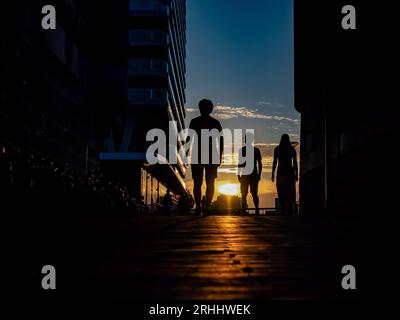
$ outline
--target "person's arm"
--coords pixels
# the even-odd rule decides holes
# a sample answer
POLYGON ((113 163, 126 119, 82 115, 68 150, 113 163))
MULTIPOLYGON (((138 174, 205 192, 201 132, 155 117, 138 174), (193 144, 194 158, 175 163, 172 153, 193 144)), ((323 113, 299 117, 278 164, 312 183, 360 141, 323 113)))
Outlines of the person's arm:
POLYGON ((299 179, 298 166, 297 157, 297 153, 295 149, 294 148, 293 157, 293 162, 295 173, 296 181, 300 180, 299 179))
MULTIPOLYGON (((189 134, 186 139, 186 145, 189 141, 191 142, 189 146, 187 147, 186 154, 187 159, 190 155, 192 146, 193 146, 193 138, 191 141, 191 137, 190 134, 189 134)), ((193 131, 193 125, 192 120, 189 125, 189 129, 192 129, 193 131)))
POLYGON ((238 170, 237 177, 239 182, 241 182, 241 168, 239 167, 236 169, 238 170))
POLYGON ((238 181, 241 182, 242 166, 241 162, 242 160, 242 153, 243 153, 241 148, 239 148, 238 151, 238 158, 239 162, 238 160, 237 173, 238 181))
MULTIPOLYGON (((221 135, 220 140, 220 165, 222 165, 222 162, 224 150, 224 139, 223 135, 221 135)), ((219 131, 222 132, 223 130, 221 125, 219 122, 219 131)))
POLYGON ((261 153, 259 149, 257 149, 257 160, 258 170, 258 174, 259 180, 261 179, 262 171, 262 160, 261 153))
POLYGON ((275 172, 277 164, 277 151, 275 147, 274 153, 274 157, 272 169, 272 174, 271 179, 274 183, 275 179, 275 172))

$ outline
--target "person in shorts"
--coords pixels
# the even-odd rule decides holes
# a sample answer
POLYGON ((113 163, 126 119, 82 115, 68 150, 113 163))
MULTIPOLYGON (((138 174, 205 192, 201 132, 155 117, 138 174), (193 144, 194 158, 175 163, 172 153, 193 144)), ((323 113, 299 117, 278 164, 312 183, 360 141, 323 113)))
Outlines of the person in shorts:
POLYGON ((207 163, 202 163, 201 150, 202 143, 206 143, 201 140, 201 131, 204 129, 211 130, 216 129, 220 134, 222 131, 222 126, 218 120, 210 116, 213 110, 214 106, 210 100, 204 99, 199 102, 200 116, 191 120, 189 128, 196 132, 198 139, 197 147, 198 149, 198 163, 191 165, 192 175, 194 183, 194 187, 193 191, 196 207, 195 211, 196 215, 208 215, 210 212, 210 208, 214 193, 214 188, 215 180, 217 177, 217 168, 221 165, 223 152, 223 138, 221 134, 217 140, 213 142, 211 136, 209 143, 209 155, 207 163), (206 186, 207 185, 204 205, 202 210, 201 200, 202 198, 202 185, 204 176, 205 174, 206 186), (219 163, 213 163, 212 158, 213 153, 217 153, 219 158, 219 163))

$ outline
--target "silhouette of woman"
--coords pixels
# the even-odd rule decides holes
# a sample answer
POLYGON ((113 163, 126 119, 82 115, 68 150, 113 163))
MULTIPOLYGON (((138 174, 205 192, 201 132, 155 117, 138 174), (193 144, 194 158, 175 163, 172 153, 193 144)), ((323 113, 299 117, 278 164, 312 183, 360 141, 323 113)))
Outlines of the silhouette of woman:
POLYGON ((276 183, 279 201, 282 209, 282 214, 293 215, 296 198, 296 189, 295 185, 298 180, 298 173, 297 156, 295 148, 291 144, 288 134, 283 134, 279 146, 276 147, 274 151, 274 158, 271 178, 274 183, 275 179, 275 171, 278 163, 276 183))

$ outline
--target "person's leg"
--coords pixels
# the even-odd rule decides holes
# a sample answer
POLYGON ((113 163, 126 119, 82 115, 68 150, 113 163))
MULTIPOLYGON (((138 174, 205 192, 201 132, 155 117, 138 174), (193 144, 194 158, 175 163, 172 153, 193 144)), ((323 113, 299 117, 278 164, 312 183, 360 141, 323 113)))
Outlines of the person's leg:
POLYGON ((247 202, 248 188, 248 184, 246 178, 242 177, 241 186, 242 205, 242 214, 245 214, 247 209, 247 202))
POLYGON ((287 184, 287 180, 285 174, 284 174, 278 170, 277 175, 276 185, 277 187, 279 201, 281 208, 281 214, 286 216, 287 212, 287 203, 288 197, 287 184))
POLYGON ((294 214, 294 207, 295 203, 294 196, 296 196, 292 193, 291 192, 288 196, 287 203, 287 213, 289 216, 293 216, 294 214))
POLYGON ((247 197, 248 193, 242 193, 242 213, 243 215, 247 213, 247 197))
POLYGON ((210 178, 206 180, 206 185, 207 183, 206 190, 206 201, 205 206, 208 210, 210 206, 214 195, 214 186, 215 180, 214 178, 210 178))
POLYGON ((259 213, 259 205, 258 188, 258 181, 259 180, 255 179, 251 182, 250 187, 250 191, 252 195, 254 205, 256 210, 255 209, 255 214, 258 215, 259 213))
POLYGON ((287 212, 287 213, 289 216, 293 216, 294 214, 294 202, 292 201, 288 201, 287 212))
POLYGON ((290 201, 289 206, 289 210, 288 214, 292 216, 294 216, 296 211, 296 207, 295 209, 296 203, 296 183, 294 175, 292 178, 291 184, 290 201))
POLYGON ((202 180, 198 179, 195 179, 194 182, 194 188, 193 190, 196 207, 196 209, 201 209, 201 194, 202 180))
POLYGON ((215 180, 217 176, 217 166, 206 166, 205 170, 206 180, 206 196, 205 211, 208 215, 214 194, 214 190, 215 180))
POLYGON ((203 179, 203 169, 202 167, 193 165, 192 168, 192 176, 194 184, 193 190, 193 194, 195 202, 196 208, 196 213, 202 212, 201 211, 201 200, 202 196, 201 192, 203 179))
POLYGON ((253 194, 253 200, 256 210, 255 212, 257 216, 258 214, 259 216, 259 198, 258 194, 253 194))
POLYGON ((284 196, 284 193, 282 192, 280 193, 278 193, 278 197, 281 209, 281 215, 286 215, 286 208, 287 202, 284 196))
POLYGON ((281 207, 281 215, 285 215, 287 214, 286 205, 286 201, 282 201, 284 200, 280 201, 281 207))

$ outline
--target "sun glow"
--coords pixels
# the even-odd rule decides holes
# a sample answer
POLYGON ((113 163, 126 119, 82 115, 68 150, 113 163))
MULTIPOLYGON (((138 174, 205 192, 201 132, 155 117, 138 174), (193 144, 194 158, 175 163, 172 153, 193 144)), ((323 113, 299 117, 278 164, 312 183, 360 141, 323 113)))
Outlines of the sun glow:
POLYGON ((240 191, 240 188, 238 184, 228 183, 226 184, 222 184, 218 187, 218 191, 223 194, 226 195, 238 195, 240 191))

